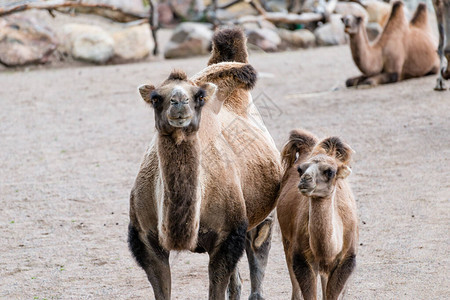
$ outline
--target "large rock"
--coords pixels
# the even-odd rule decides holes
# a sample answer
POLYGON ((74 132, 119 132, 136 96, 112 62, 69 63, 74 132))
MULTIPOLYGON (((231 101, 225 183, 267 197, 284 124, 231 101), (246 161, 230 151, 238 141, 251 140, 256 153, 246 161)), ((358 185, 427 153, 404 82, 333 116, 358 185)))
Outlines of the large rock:
POLYGON ((306 29, 301 29, 293 31, 288 30, 280 28, 279 30, 278 28, 278 33, 280 37, 288 46, 296 48, 306 48, 314 46, 316 41, 315 35, 310 31, 306 29))
POLYGON ((142 25, 130 27, 119 31, 115 32, 112 36, 114 40, 114 56, 120 60, 138 60, 148 56, 154 47, 154 43, 151 36, 150 28, 148 24, 142 24, 142 25))
POLYGON ((111 59, 114 54, 114 40, 110 34, 98 26, 72 23, 73 24, 68 24, 63 27, 63 32, 65 39, 65 50, 72 55, 73 58, 80 60, 96 63, 104 63, 111 59))
POLYGON ((271 52, 278 50, 281 43, 281 39, 277 32, 273 30, 266 28, 259 28, 255 29, 246 30, 246 34, 248 38, 248 42, 256 46, 264 51, 271 52))
POLYGON ((352 15, 354 16, 363 18, 364 22, 366 22, 367 24, 368 18, 368 14, 366 10, 359 4, 352 2, 338 2, 336 5, 335 9, 335 13, 345 16, 346 15, 352 15))
POLYGON ((213 32, 210 25, 199 23, 185 22, 178 25, 174 31, 170 41, 166 45, 164 53, 165 58, 181 58, 199 55, 209 54, 213 32))
POLYGON ((344 31, 344 25, 341 20, 341 15, 334 14, 330 17, 330 21, 322 26, 317 28, 314 33, 316 37, 316 41, 318 45, 323 46, 340 45, 346 43, 346 35, 344 31))
POLYGON ((387 3, 381 1, 375 0, 364 0, 363 3, 368 14, 368 22, 376 22, 383 28, 387 21, 390 15, 391 9, 391 5, 387 3))
POLYGON ((9 66, 20 66, 30 64, 36 64, 45 63, 57 47, 58 43, 54 34, 49 28, 42 26, 42 22, 38 22, 34 20, 16 16, 12 17, 0 18, 0 63, 9 66))

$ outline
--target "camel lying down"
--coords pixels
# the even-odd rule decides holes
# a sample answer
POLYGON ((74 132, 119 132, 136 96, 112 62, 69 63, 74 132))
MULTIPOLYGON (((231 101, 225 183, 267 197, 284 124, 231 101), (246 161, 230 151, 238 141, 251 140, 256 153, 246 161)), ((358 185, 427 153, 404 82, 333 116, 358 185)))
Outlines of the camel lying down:
POLYGON ((305 300, 316 299, 317 278, 320 274, 324 299, 331 300, 338 299, 356 265, 356 258, 358 242, 358 224, 356 210, 356 204, 351 191, 345 179, 351 172, 348 165, 351 159, 352 149, 335 136, 319 141, 310 133, 300 130, 294 130, 282 151, 282 160, 285 167, 285 173, 282 180, 277 209, 277 213, 281 230, 286 260, 292 283, 292 299, 300 299, 300 292, 305 300))
POLYGON ((172 250, 180 251, 205 252, 209 253, 209 299, 225 299, 227 288, 230 299, 239 299, 241 282, 236 264, 246 249, 251 275, 251 299, 262 299, 262 282, 269 252, 273 218, 269 215, 275 207, 281 176, 281 168, 278 151, 254 107, 249 90, 256 84, 256 71, 247 62, 246 40, 241 30, 229 29, 218 32, 213 39, 213 51, 208 67, 190 79, 181 71, 175 71, 159 86, 147 84, 139 88, 142 98, 154 109, 156 134, 145 156, 130 196, 129 247, 140 266, 144 269, 151 284, 156 299, 170 299, 171 289, 169 254, 172 250))
POLYGON ((358 77, 350 78, 345 82, 347 87, 363 85, 373 85, 391 83, 410 78, 419 77, 431 74, 436 74, 439 69, 439 59, 428 22, 427 8, 423 2, 419 4, 410 22, 406 20, 402 2, 397 1, 393 3, 391 14, 388 21, 378 39, 371 43, 369 43, 363 20, 360 17, 348 16, 343 17, 342 20, 345 26, 345 31, 349 34, 350 40, 350 44, 353 60, 363 75, 358 77))

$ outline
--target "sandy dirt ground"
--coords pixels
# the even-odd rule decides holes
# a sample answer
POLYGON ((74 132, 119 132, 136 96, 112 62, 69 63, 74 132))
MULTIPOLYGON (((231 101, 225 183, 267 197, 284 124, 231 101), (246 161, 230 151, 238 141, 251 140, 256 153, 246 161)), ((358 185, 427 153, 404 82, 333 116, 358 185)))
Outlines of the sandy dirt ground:
MULTIPOLYGON (((182 68, 191 76, 205 66, 208 57, 97 67, 79 67, 25 71, 4 71, 0 73, 0 232, 0 299, 152 299, 153 294, 143 271, 136 264, 127 249, 128 197, 143 154, 154 132, 153 113, 138 96, 137 85, 144 83, 160 83, 173 68, 182 68)), ((444 299, 449 297, 450 161, 450 91, 439 93, 433 91, 435 76, 367 89, 345 89, 345 78, 359 74, 352 61, 348 46, 343 46, 273 54, 253 53, 250 61, 260 73, 260 79, 252 94, 279 148, 285 142, 291 129, 302 127, 320 136, 339 135, 356 150, 352 173, 350 180, 358 203, 360 222, 360 243, 357 269, 346 292, 346 299, 444 299)), ((171 253, 173 299, 207 299, 207 255, 186 253, 171 253)), ((265 281, 266 299, 290 299, 291 288, 279 234, 275 231, 265 281)), ((249 296, 248 269, 245 256, 239 264, 243 278, 243 300, 249 296)))

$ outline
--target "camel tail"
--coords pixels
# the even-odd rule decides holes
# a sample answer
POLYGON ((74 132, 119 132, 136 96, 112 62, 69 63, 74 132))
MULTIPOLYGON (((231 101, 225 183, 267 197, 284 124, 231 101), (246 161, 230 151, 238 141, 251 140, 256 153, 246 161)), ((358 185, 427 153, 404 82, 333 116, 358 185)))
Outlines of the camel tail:
POLYGON ((281 154, 282 163, 286 171, 297 161, 301 161, 305 159, 311 152, 318 141, 318 139, 312 134, 304 130, 299 129, 295 129, 290 132, 289 138, 287 142, 283 147, 281 154))
POLYGON ((428 23, 427 8, 425 3, 419 3, 413 16, 410 22, 410 24, 416 27, 423 28, 423 29, 428 28, 428 23))
POLYGON ((237 28, 224 29, 216 32, 213 37, 212 46, 212 51, 211 56, 208 62, 208 65, 214 64, 222 62, 235 62, 248 63, 248 54, 246 46, 246 38, 242 29, 235 27, 237 28))

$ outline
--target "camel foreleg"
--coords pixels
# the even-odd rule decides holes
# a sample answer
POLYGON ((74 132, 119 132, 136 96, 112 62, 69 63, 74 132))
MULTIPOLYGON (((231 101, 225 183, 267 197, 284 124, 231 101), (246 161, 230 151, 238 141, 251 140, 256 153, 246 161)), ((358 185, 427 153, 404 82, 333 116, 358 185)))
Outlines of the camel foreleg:
POLYGON ((268 260, 268 257, 271 246, 271 240, 274 217, 274 212, 272 212, 264 221, 255 228, 251 230, 247 233, 246 244, 246 252, 249 264, 251 284, 251 292, 248 300, 256 300, 263 299, 263 290, 262 285, 268 260))
POLYGON ((359 85, 362 81, 366 80, 368 77, 364 75, 361 76, 353 77, 346 80, 346 87, 351 87, 359 85))
POLYGON ((313 270, 311 266, 307 261, 303 253, 299 252, 294 252, 293 257, 293 261, 292 265, 293 271, 302 291, 303 298, 306 300, 316 299, 317 293, 317 273, 313 270))
POLYGON ((137 230, 130 222, 128 234, 128 241, 129 247, 138 264, 144 269, 150 282, 154 292, 155 299, 160 300, 166 300, 170 299, 171 291, 171 280, 169 260, 169 252, 162 248, 159 244, 157 236, 150 232, 147 236, 147 240, 144 244, 142 237, 137 230))
POLYGON ((337 299, 341 293, 348 279, 352 273, 356 266, 356 255, 350 254, 343 259, 332 272, 329 277, 326 289, 326 300, 332 300, 337 299))
POLYGON ((364 85, 375 86, 381 84, 385 84, 398 82, 400 79, 399 73, 395 72, 392 72, 388 73, 383 73, 375 75, 368 77, 357 85, 364 85))
POLYGON ((236 267, 239 260, 242 256, 245 248, 245 240, 247 228, 247 223, 243 221, 237 228, 233 229, 223 241, 215 247, 209 253, 210 258, 208 270, 209 274, 209 300, 225 300, 227 288, 230 282, 231 275, 235 272, 236 267))

